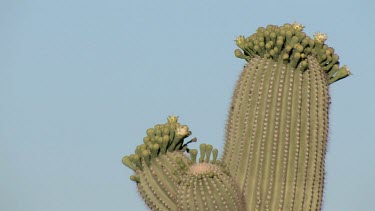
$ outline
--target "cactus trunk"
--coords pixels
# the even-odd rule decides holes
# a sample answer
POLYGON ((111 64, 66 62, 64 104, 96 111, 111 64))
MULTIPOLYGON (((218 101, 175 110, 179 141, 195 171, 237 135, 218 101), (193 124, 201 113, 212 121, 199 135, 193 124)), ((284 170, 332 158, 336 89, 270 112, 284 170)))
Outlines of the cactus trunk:
POLYGON ((236 86, 227 124, 226 143, 223 158, 231 173, 237 180, 247 200, 247 210, 320 210, 324 180, 324 161, 328 128, 328 109, 329 101, 327 76, 313 57, 308 57, 309 68, 303 72, 299 68, 294 68, 280 60, 275 62, 271 59, 256 57, 245 67, 236 86))

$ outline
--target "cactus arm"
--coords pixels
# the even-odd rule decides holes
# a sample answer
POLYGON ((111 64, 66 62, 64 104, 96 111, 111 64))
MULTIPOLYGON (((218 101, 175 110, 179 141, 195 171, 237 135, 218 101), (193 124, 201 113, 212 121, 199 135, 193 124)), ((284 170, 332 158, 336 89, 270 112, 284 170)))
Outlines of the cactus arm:
MULTIPOLYGON (((193 161, 187 166, 183 165, 187 170, 183 176, 180 184, 178 190, 177 198, 178 210, 182 211, 195 210, 222 210, 245 211, 245 202, 243 196, 238 187, 235 181, 227 171, 224 166, 217 162, 215 157, 211 160, 211 155, 212 145, 204 144, 200 144, 200 162, 198 163, 193 161)), ((214 155, 218 151, 214 148, 214 155)))
MULTIPOLYGON (((312 200, 321 200, 322 191, 324 158, 326 143, 320 140, 326 140, 328 126, 328 108, 323 106, 328 106, 328 88, 326 76, 320 72, 321 68, 310 65, 309 70, 304 72, 282 63, 264 59, 266 63, 258 63, 257 67, 263 74, 259 75, 256 81, 262 83, 258 90, 258 95, 253 96, 257 101, 256 106, 239 109, 239 112, 247 114, 255 113, 253 121, 253 128, 249 128, 249 123, 243 123, 243 127, 238 127, 236 133, 245 135, 235 138, 233 154, 234 154, 233 162, 237 159, 240 164, 233 163, 229 164, 230 170, 244 191, 245 197, 249 198, 248 210, 267 209, 271 207, 296 206, 312 206, 312 200), (248 131, 252 131, 251 135, 246 135, 248 131), (297 193, 298 189, 298 196, 292 196, 297 193), (293 93, 301 93, 301 96, 293 93), (285 202, 280 204, 280 200, 285 202)), ((242 104, 247 105, 248 99, 244 98, 242 104)), ((245 117, 238 122, 245 122, 246 115, 238 115, 245 117)))
POLYGON ((328 128, 328 108, 329 104, 328 85, 348 76, 350 72, 346 66, 339 67, 338 57, 334 50, 325 44, 327 36, 321 33, 316 33, 313 39, 306 35, 299 24, 286 24, 280 27, 274 26, 260 27, 255 34, 245 38, 241 36, 236 39, 236 44, 242 51, 235 50, 236 57, 245 59, 248 63, 242 72, 235 88, 226 128, 226 137, 224 153, 222 160, 229 168, 231 173, 236 179, 247 200, 247 210, 320 210, 323 192, 324 178, 324 159, 326 151, 328 128))
POLYGON ((147 136, 143 139, 144 143, 136 147, 135 154, 123 157, 122 162, 128 167, 134 171, 135 175, 132 175, 130 179, 136 182, 140 194, 148 206, 153 210, 177 210, 177 187, 185 170, 180 168, 181 165, 187 165, 190 161, 184 153, 187 149, 187 145, 189 142, 183 145, 184 139, 190 135, 191 133, 186 125, 182 126, 177 122, 177 117, 172 116, 168 118, 168 123, 156 125, 152 128, 149 128, 146 132, 147 136), (180 161, 180 166, 176 163, 176 159, 180 161))

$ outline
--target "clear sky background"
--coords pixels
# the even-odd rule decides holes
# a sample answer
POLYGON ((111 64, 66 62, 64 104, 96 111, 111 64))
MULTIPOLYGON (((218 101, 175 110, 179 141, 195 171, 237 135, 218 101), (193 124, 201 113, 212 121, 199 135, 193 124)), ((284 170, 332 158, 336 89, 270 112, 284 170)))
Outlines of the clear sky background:
POLYGON ((136 145, 140 144, 147 128, 165 121, 167 116, 173 114, 180 116, 180 122, 187 124, 200 142, 207 142, 221 149, 224 142, 224 128, 233 87, 245 62, 234 57, 233 52, 236 47, 233 40, 239 35, 250 35, 260 26, 297 21, 306 26, 305 31, 309 36, 318 31, 328 34, 328 45, 334 47, 339 54, 341 63, 349 66, 354 75, 331 86, 330 137, 326 162, 326 180, 323 211, 373 211, 375 192, 375 84, 374 54, 375 20, 375 0, 326 0, 304 1, 290 0, 276 1, 219 1, 215 0, 189 1, 66 0, 62 1, 50 0, 1 0, 0 5, 0 211, 83 211, 121 211, 125 210, 140 211, 148 210, 137 193, 136 184, 128 179, 132 171, 121 164, 121 158, 125 155, 132 153, 136 145))

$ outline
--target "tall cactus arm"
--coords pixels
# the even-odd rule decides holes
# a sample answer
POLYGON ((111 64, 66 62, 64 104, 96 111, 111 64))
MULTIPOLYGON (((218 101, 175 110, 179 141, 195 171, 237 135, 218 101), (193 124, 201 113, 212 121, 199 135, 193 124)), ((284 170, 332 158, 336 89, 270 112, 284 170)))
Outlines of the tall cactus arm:
POLYGON ((237 57, 245 59, 248 63, 242 72, 235 88, 227 122, 225 147, 222 160, 229 168, 230 173, 236 180, 247 201, 247 210, 320 210, 323 192, 324 178, 324 161, 328 131, 329 85, 349 75, 349 69, 345 66, 339 67, 338 55, 324 43, 328 36, 318 32, 312 39, 303 32, 303 25, 295 23, 279 26, 270 25, 265 28, 260 27, 255 34, 245 38, 241 36, 236 39, 236 43, 239 48, 234 52, 237 57))

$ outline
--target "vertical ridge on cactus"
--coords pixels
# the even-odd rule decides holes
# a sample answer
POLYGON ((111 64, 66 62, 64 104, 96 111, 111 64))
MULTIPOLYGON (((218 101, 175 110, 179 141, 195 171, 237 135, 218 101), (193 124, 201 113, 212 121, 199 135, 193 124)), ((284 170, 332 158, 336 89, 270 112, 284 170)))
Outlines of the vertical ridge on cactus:
POLYGON ((288 94, 284 95, 284 96, 288 102, 285 114, 286 115, 285 122, 285 132, 282 136, 283 144, 279 147, 277 160, 282 160, 282 165, 278 166, 279 171, 281 171, 281 175, 275 178, 275 183, 280 185, 275 187, 276 189, 273 195, 278 202, 273 203, 273 209, 282 208, 283 202, 285 199, 283 194, 278 195, 275 193, 283 193, 288 190, 288 188, 292 188, 291 200, 293 200, 293 195, 295 192, 295 187, 297 176, 297 166, 299 158, 300 143, 299 138, 300 138, 301 112, 300 113, 301 107, 302 76, 302 72, 298 71, 290 71, 289 78, 290 84, 289 82, 288 94), (287 190, 285 186, 287 183, 286 178, 289 178, 289 182, 287 190), (291 110, 295 110, 298 112, 291 112, 291 110), (296 144, 289 144, 294 143, 296 144))

